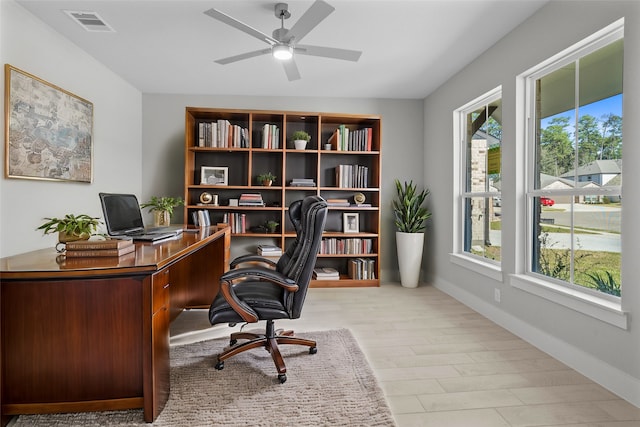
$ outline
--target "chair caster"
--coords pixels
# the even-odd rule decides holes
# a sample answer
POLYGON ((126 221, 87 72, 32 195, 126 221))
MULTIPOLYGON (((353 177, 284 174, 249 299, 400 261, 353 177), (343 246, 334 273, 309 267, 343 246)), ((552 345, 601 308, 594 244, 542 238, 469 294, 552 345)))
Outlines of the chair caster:
POLYGON ((309 354, 316 354, 317 352, 317 347, 310 347, 309 350, 309 354))
POLYGON ((234 346, 237 342, 237 340, 235 339, 231 339, 230 342, 230 346, 234 346))
POLYGON ((278 379, 281 384, 285 382, 286 382, 287 378, 286 374, 279 374, 278 377, 278 379))
POLYGON ((215 369, 218 370, 222 370, 224 367, 224 361, 218 361, 215 366, 215 369))

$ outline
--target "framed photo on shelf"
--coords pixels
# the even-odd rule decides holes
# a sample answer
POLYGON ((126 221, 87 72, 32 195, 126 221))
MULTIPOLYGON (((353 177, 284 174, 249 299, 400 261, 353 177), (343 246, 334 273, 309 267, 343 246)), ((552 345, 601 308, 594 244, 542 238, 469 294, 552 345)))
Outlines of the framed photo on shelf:
POLYGON ((359 213, 343 213, 343 233, 359 233, 359 213))
POLYGON ((92 103, 48 82, 5 63, 5 123, 6 147, 5 177, 12 178, 36 179, 56 181, 92 182, 92 159, 93 107, 92 103))
POLYGON ((228 185, 228 167, 215 167, 201 166, 201 185, 228 185))

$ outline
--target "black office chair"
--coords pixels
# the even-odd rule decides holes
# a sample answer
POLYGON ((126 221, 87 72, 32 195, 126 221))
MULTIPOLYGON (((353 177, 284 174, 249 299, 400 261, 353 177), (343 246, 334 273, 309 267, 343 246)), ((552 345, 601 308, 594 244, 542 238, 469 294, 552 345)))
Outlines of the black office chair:
MULTIPOLYGON (((327 215, 327 203, 320 196, 308 196, 304 200, 293 202, 289 208, 289 216, 297 233, 296 239, 287 249, 273 269, 263 266, 243 267, 232 269, 221 276, 219 293, 211 305, 209 312, 209 319, 212 325, 223 323, 255 323, 261 320, 266 320, 266 334, 255 334, 241 331, 231 334, 229 347, 217 356, 216 370, 223 369, 225 360, 235 355, 254 348, 263 347, 270 352, 278 372, 278 380, 283 384, 286 380, 286 367, 277 344, 292 344, 309 346, 309 354, 315 354, 317 350, 315 341, 294 337, 292 331, 279 332, 274 329, 274 319, 299 319, 312 275, 320 245, 327 215), (249 340, 238 344, 238 339, 249 340)), ((241 258, 231 264, 253 260, 250 256, 241 258)))

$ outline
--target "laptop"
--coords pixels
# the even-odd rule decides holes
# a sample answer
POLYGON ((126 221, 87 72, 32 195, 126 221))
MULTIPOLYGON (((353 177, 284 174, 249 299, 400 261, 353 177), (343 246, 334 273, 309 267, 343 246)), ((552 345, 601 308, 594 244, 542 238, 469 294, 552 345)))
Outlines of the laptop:
POLYGON ((131 194, 99 193, 106 227, 109 235, 113 237, 122 238, 128 237, 136 241, 141 241, 154 242, 170 238, 178 235, 183 231, 182 227, 171 226, 151 228, 145 228, 143 221, 139 203, 136 196, 131 194))

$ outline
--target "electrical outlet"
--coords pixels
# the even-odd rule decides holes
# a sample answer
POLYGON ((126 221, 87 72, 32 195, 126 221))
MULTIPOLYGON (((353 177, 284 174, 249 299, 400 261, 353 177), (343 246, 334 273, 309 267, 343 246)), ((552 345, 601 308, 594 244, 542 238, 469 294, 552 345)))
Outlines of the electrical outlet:
POLYGON ((495 302, 501 303, 501 291, 499 288, 495 288, 494 291, 494 298, 495 302))

